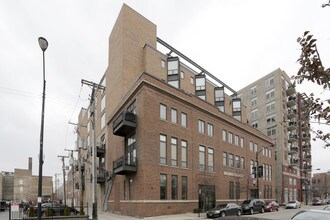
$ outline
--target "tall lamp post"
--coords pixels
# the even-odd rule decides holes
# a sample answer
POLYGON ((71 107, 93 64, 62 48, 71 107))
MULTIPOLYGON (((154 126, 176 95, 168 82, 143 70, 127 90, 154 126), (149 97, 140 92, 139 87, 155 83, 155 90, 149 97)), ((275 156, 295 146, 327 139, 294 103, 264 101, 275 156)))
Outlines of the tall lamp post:
POLYGON ((42 219, 41 218, 41 211, 42 193, 42 175, 43 157, 43 140, 44 122, 44 118, 45 98, 45 91, 46 87, 45 72, 45 52, 48 46, 48 41, 44 38, 39 36, 38 41, 39 45, 43 53, 43 87, 42 104, 41 123, 40 139, 40 143, 39 162, 39 167, 38 186, 38 220, 42 219))

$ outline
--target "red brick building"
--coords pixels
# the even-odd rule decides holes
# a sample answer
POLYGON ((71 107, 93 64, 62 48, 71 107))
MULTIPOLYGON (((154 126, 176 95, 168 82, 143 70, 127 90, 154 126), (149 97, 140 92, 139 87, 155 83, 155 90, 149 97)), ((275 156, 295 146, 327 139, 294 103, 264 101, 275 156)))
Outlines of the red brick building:
MULTIPOLYGON (((272 139, 245 123, 245 111, 235 91, 177 50, 156 36, 156 25, 151 22, 124 4, 109 38, 109 65, 105 74, 100 83, 106 86, 104 94, 99 91, 97 116, 100 123, 105 120, 107 124, 97 129, 97 142, 105 143, 104 168, 112 178, 100 183, 100 196, 105 201, 108 210, 122 214, 142 217, 190 212, 199 207, 204 211, 219 203, 231 201, 240 203, 244 199, 258 197, 268 200, 275 199, 275 180, 274 176, 275 156, 272 139), (253 168, 261 165, 262 176, 255 178, 253 168), (164 53, 157 49, 157 45, 162 45, 170 53, 164 53)), ((82 139, 90 138, 88 131, 82 139)), ((103 170, 101 163, 97 166, 99 171, 103 170)))

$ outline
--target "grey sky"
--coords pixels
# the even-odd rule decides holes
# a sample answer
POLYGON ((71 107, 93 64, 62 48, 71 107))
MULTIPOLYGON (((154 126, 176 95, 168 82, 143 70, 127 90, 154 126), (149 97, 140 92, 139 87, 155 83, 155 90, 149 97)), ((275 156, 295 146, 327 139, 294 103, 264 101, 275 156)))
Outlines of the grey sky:
MULTIPOLYGON (((0 171, 12 171, 16 168, 27 168, 28 157, 33 157, 33 174, 38 175, 38 162, 42 91, 42 53, 37 41, 38 37, 43 36, 48 40, 49 46, 46 52, 46 93, 44 151, 45 159, 43 170, 45 175, 53 175, 61 171, 61 163, 57 155, 67 155, 63 148, 73 149, 75 140, 74 126, 68 124, 69 121, 76 122, 80 107, 87 107, 90 90, 87 86, 81 87, 81 79, 98 82, 107 68, 108 50, 108 38, 121 7, 124 2, 158 26, 158 36, 189 57, 235 90, 238 90, 276 69, 281 68, 290 76, 296 73, 299 67, 296 61, 301 53, 296 39, 306 30, 310 30, 318 40, 318 46, 324 66, 330 66, 330 31, 328 23, 330 19, 330 7, 324 9, 319 6, 327 0, 305 0, 251 1, 237 0, 199 1, 193 0, 177 1, 171 0, 163 1, 97 1, 75 0, 71 1, 15 0, 8 1, 0 0, 0 123, 0 171)), ((313 142, 313 168, 320 168, 324 171, 328 170, 329 149, 322 149, 322 142, 313 142)), ((316 89, 315 85, 308 85, 297 89, 306 92, 314 91, 318 94, 323 91, 316 89)), ((329 91, 325 91, 321 96, 329 96, 329 91)), ((324 128, 329 130, 329 125, 324 128)))

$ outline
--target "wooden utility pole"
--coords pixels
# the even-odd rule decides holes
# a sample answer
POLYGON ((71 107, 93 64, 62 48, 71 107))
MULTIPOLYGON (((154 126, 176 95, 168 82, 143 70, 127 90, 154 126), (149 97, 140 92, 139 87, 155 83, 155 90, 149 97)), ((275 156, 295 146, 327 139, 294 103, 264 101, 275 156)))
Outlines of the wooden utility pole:
POLYGON ((81 83, 90 86, 92 89, 92 91, 90 103, 90 110, 92 118, 93 139, 93 145, 92 150, 93 156, 92 157, 93 172, 92 176, 93 176, 92 180, 93 186, 92 194, 93 200, 93 219, 97 219, 97 186, 96 157, 96 134, 95 127, 96 121, 95 114, 96 108, 95 101, 98 89, 106 90, 105 89, 105 87, 99 84, 85 80, 82 79, 81 83))
POLYGON ((69 158, 68 156, 64 156, 58 155, 59 158, 61 158, 62 162, 63 178, 63 194, 64 204, 66 207, 66 189, 65 174, 65 158, 69 158))

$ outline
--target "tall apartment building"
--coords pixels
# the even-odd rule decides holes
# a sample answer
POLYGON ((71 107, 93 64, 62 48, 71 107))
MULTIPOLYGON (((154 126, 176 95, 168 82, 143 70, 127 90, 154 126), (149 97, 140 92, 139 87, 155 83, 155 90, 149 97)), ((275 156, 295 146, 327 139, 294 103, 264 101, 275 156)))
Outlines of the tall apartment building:
POLYGON ((91 195, 92 181, 98 181, 97 191, 98 207, 104 207, 113 212, 142 217, 190 212, 199 207, 204 211, 215 206, 215 204, 229 202, 240 202, 245 199, 258 197, 268 200, 275 199, 275 178, 274 174, 275 156, 272 139, 245 123, 246 119, 245 112, 235 91, 173 47, 157 37, 157 26, 126 5, 123 5, 109 38, 109 65, 99 84, 107 88, 95 90, 96 97, 88 108, 81 111, 78 121, 79 132, 78 145, 81 153, 79 163, 85 166, 83 170, 84 195, 91 195), (93 175, 92 158, 94 148, 97 158, 97 178, 93 175), (264 167, 259 171, 259 176, 255 176, 254 167, 264 167), (162 45, 168 53, 164 53, 157 49, 157 45, 162 45))
POLYGON ((306 110, 303 100, 303 95, 296 93, 295 89, 286 73, 280 69, 278 69, 257 80, 239 91, 238 94, 247 110, 248 124, 268 136, 274 139, 276 146, 276 198, 278 202, 285 203, 295 199, 306 202, 306 196, 309 201, 308 192, 311 175, 311 151, 310 136, 309 115, 304 111, 306 110))

